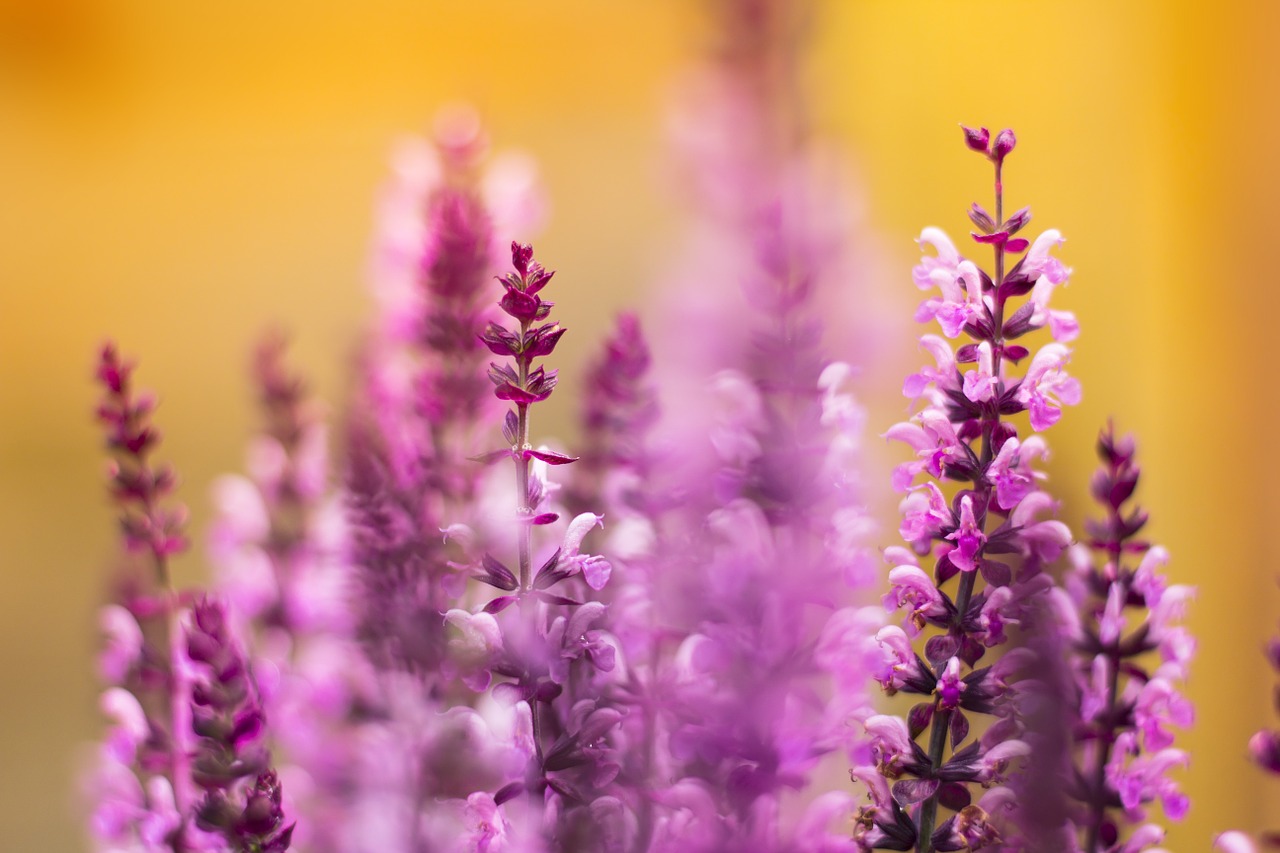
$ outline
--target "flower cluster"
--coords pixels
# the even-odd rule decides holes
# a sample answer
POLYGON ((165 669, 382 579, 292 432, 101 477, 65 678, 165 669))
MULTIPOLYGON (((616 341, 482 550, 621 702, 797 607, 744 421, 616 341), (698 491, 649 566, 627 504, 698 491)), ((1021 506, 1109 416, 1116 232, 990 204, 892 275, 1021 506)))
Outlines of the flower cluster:
POLYGON ((1020 437, 1012 417, 1026 411, 1037 434, 1059 420, 1062 405, 1079 401, 1080 388, 1064 369, 1077 325, 1069 313, 1048 309, 1048 295, 1070 272, 1048 252, 1062 240, 1057 231, 1046 231, 1032 243, 1019 235, 1030 219, 1029 208, 1004 217, 1002 167, 1017 143, 1013 131, 965 130, 966 143, 995 166, 995 215, 974 204, 970 211, 974 241, 995 251, 992 274, 963 257, 941 229, 926 228, 919 241, 935 250, 912 271, 917 286, 940 291, 920 304, 917 321, 937 320, 945 337, 926 335, 920 340, 936 362, 906 380, 904 393, 925 404, 910 420, 892 427, 886 435, 909 445, 917 457, 895 470, 895 486, 906 491, 900 532, 909 547, 885 549, 891 567, 886 607, 905 612, 904 622, 878 632, 885 660, 878 678, 886 692, 926 696, 903 718, 880 714, 865 721, 881 776, 897 780, 892 786, 858 773, 872 795, 857 832, 863 848, 931 850, 980 849, 1018 832, 1005 818, 1011 794, 1002 786, 1019 758, 1030 752, 1019 711, 1017 679, 1029 661, 1025 650, 1007 653, 993 665, 980 665, 988 651, 1010 644, 1010 626, 1028 627, 1052 582, 1042 571, 1072 540, 1066 525, 1045 517, 1054 506, 1034 465, 1047 451, 1039 435, 1020 437), (1055 340, 1033 354, 1019 339, 1048 325, 1055 340), (982 733, 971 736, 971 715, 995 717, 982 733), (962 484, 949 498, 938 483, 947 479, 962 484), (954 352, 948 340, 963 335, 970 340, 954 352), (971 785, 990 789, 975 803, 971 785), (1021 377, 1014 369, 1029 359, 1021 377), (939 820, 940 807, 953 814, 939 820), (1025 255, 1005 269, 1012 256, 1025 255), (1013 301, 1031 294, 1019 307, 1013 301))
POLYGON ((1080 805, 1072 822, 1080 834, 1083 851, 1138 850, 1158 844, 1164 830, 1147 820, 1147 804, 1159 801, 1169 819, 1181 819, 1190 804, 1168 772, 1187 763, 1186 753, 1173 747, 1173 727, 1188 727, 1194 722, 1193 706, 1179 693, 1195 649, 1194 639, 1179 623, 1194 591, 1190 587, 1169 584, 1161 570, 1170 558, 1164 549, 1141 538, 1149 516, 1130 502, 1141 477, 1132 437, 1117 437, 1109 426, 1099 435, 1098 452, 1102 462, 1091 483, 1092 496, 1106 511, 1105 519, 1088 521, 1089 543, 1073 547, 1067 586, 1071 599, 1067 612, 1080 615, 1071 639, 1075 647, 1075 736, 1080 755, 1070 792, 1080 805), (1121 838, 1125 822, 1137 824, 1127 839, 1121 838), (1145 662, 1154 652, 1158 662, 1153 670, 1145 662))
MULTIPOLYGON (((581 416, 583 459, 535 442, 531 416, 559 387, 549 362, 565 333, 546 297, 554 276, 523 242, 499 243, 536 220, 526 178, 485 173, 485 136, 471 113, 449 113, 430 142, 405 148, 383 205, 371 277, 382 308, 359 357, 337 478, 331 483, 327 426, 275 335, 253 361, 262 425, 250 444, 246 475, 219 479, 210 548, 218 596, 177 591, 168 561, 185 549, 184 511, 168 503, 175 475, 153 462, 152 399, 133 393, 130 367, 108 346, 97 370, 127 560, 115 603, 104 608, 107 740, 92 774, 94 839, 101 851, 282 853, 292 845, 321 853, 544 853, 585 850, 625 853, 944 851, 1138 853, 1162 840, 1152 805, 1177 820, 1189 805, 1169 771, 1188 763, 1173 734, 1194 720, 1182 690, 1195 642, 1180 622, 1192 590, 1165 581, 1166 552, 1143 539, 1147 515, 1131 503, 1139 478, 1132 440, 1103 431, 1092 492, 1107 514, 1089 525, 1060 587, 1049 569, 1073 543, 1045 486, 1046 432, 1082 394, 1067 370, 1077 319, 1050 302, 1071 273, 1054 255, 1061 233, 1025 236, 1031 211, 1004 212, 1003 168, 1018 143, 1013 131, 964 128, 964 142, 995 169, 995 210, 971 206, 972 239, 994 262, 984 270, 938 228, 925 228, 912 280, 926 295, 914 317, 939 327, 919 339, 931 362, 905 380, 908 416, 885 433, 913 454, 894 469, 902 544, 887 547, 880 605, 860 443, 866 415, 850 390, 860 373, 841 358, 876 343, 823 300, 850 269, 842 216, 793 98, 806 5, 785 0, 721 0, 721 49, 693 90, 710 94, 695 120, 678 123, 693 151, 691 269, 673 277, 680 307, 665 307, 652 347, 635 315, 623 315, 588 370, 581 416), (844 767, 857 787, 815 788, 834 766, 844 767), (503 446, 484 451, 499 421, 503 446)), ((1280 734, 1260 731, 1249 747, 1262 767, 1280 774, 1280 734)), ((1252 851, 1243 834, 1223 833, 1219 850, 1252 851)))
POLYGON ((196 823, 203 831, 220 834, 235 853, 282 853, 289 848, 294 824, 285 825, 279 780, 269 766, 269 757, 264 741, 265 717, 243 655, 230 634, 224 604, 207 598, 194 602, 186 626, 186 647, 191 666, 192 729, 198 737, 192 752, 192 778, 205 795, 196 808, 196 823))
POLYGON ((97 375, 106 392, 97 416, 107 429, 107 445, 113 456, 110 472, 112 494, 121 507, 121 527, 128 550, 145 554, 155 573, 128 574, 121 583, 120 603, 105 606, 101 615, 108 642, 99 667, 109 686, 101 705, 113 723, 98 766, 90 776, 94 841, 104 850, 133 849, 151 851, 226 850, 247 853, 281 853, 289 848, 291 827, 282 827, 281 793, 263 744, 264 722, 250 674, 218 604, 204 599, 187 608, 190 597, 174 589, 168 559, 184 549, 183 510, 166 508, 162 502, 176 484, 171 468, 153 466, 148 457, 159 441, 159 432, 149 423, 154 399, 132 392, 132 365, 121 360, 112 345, 102 349, 97 375), (242 790, 241 778, 258 775, 252 789, 242 790), (196 787, 207 792, 202 802, 195 802, 196 787))

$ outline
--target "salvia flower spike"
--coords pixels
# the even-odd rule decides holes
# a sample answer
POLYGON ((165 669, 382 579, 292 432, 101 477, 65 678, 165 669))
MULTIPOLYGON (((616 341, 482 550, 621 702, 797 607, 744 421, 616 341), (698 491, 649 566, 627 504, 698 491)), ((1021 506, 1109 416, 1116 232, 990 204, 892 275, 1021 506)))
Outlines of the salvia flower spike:
POLYGON ((109 641, 100 667, 110 686, 102 698, 102 708, 115 723, 93 785, 98 801, 92 824, 97 840, 108 846, 135 839, 172 845, 166 849, 178 850, 184 842, 192 797, 188 763, 191 737, 180 628, 181 604, 171 578, 170 558, 186 549, 185 506, 167 504, 177 480, 171 468, 150 461, 161 435, 151 422, 155 398, 134 392, 132 363, 123 360, 112 343, 100 351, 96 376, 104 391, 96 416, 106 431, 111 495, 120 509, 120 528, 127 551, 146 555, 150 571, 126 579, 119 604, 106 605, 101 618, 109 641))
POLYGON ((123 592, 123 603, 105 606, 101 620, 109 641, 100 669, 112 686, 103 694, 102 707, 115 724, 92 782, 98 800, 91 824, 95 840, 104 850, 141 849, 179 853, 190 850, 228 849, 237 853, 281 853, 288 849, 293 825, 283 826, 280 786, 269 766, 264 740, 264 719, 248 667, 231 632, 221 603, 205 598, 188 607, 189 597, 176 592, 170 573, 168 558, 185 549, 184 511, 163 506, 176 481, 170 469, 153 466, 148 458, 160 436, 149 420, 155 402, 132 391, 132 369, 109 344, 101 352, 97 374, 106 391, 97 416, 107 428, 107 444, 112 453, 111 490, 122 511, 121 528, 129 550, 146 553, 156 569, 151 580, 132 578, 123 592), (152 634, 163 638, 163 646, 151 643, 152 634), (241 780, 256 775, 252 788, 241 780), (206 792, 197 802, 197 788, 206 792))
POLYGON ((491 322, 480 337, 492 352, 510 360, 489 365, 496 398, 512 404, 503 421, 503 435, 511 447, 479 457, 491 461, 511 456, 516 471, 516 571, 486 552, 476 563, 474 577, 501 592, 477 613, 454 609, 445 615, 470 647, 474 671, 467 682, 481 689, 496 675, 503 681, 494 686, 516 702, 517 726, 529 726, 521 738, 527 746, 528 760, 525 772, 496 791, 478 791, 468 799, 469 808, 482 810, 480 836, 472 839, 475 849, 485 849, 481 841, 506 826, 505 805, 522 793, 550 806, 553 817, 541 830, 549 842, 589 849, 634 823, 616 799, 604 795, 621 769, 610 737, 623 715, 604 698, 602 678, 615 668, 615 649, 603 629, 607 606, 574 593, 580 583, 599 591, 608 580, 612 566, 602 558, 581 553, 582 540, 602 517, 585 511, 568 523, 560 546, 534 567, 534 528, 557 523, 560 514, 550 508, 548 487, 539 469, 575 462, 575 457, 533 447, 530 441, 530 408, 549 397, 556 384, 556 372, 536 363, 552 353, 564 330, 548 318, 553 304, 540 296, 553 275, 534 260, 531 245, 511 244, 513 272, 498 278, 505 291, 498 305, 517 324, 512 329, 491 322))
POLYGON ((861 775, 872 797, 854 833, 863 849, 932 850, 975 849, 1017 836, 1012 789, 1003 785, 1029 750, 1019 709, 1017 681, 1029 658, 1027 650, 1010 651, 992 665, 982 664, 989 651, 1009 645, 1008 629, 1033 622, 1052 583, 1040 570, 1071 542, 1063 523, 1044 517, 1055 504, 1038 486, 1043 477, 1034 464, 1048 452, 1040 435, 1020 436, 1012 417, 1028 411, 1033 432, 1040 433, 1060 419, 1062 406, 1079 401, 1080 387, 1064 370, 1076 324, 1071 314, 1048 310, 1048 294, 1069 273, 1048 251, 1062 239, 1049 230, 1032 243, 1018 235, 1031 216, 1024 210, 1004 218, 1003 166, 1016 141, 1012 131, 1001 131, 993 145, 988 130, 964 128, 966 145, 990 159, 995 171, 995 212, 972 206, 975 244, 992 248, 995 269, 990 274, 965 258, 941 229, 925 228, 919 243, 934 250, 912 272, 921 290, 936 290, 917 310, 917 321, 937 320, 944 336, 925 334, 920 343, 936 362, 906 380, 904 394, 925 404, 909 421, 892 426, 886 436, 910 445, 917 458, 898 467, 893 482, 903 492, 901 534, 909 547, 885 550, 891 568, 886 607, 905 612, 903 625, 884 628, 878 636, 886 661, 879 678, 886 692, 919 694, 921 699, 905 718, 877 714, 865 721, 883 781, 861 775), (1048 325, 1056 338, 1033 355, 1020 338, 1048 325), (969 736, 974 714, 995 718, 980 736, 969 736), (963 336, 970 340, 954 352, 948 340, 963 336), (942 489, 947 480, 961 485, 949 496, 942 489), (1020 377, 1015 368, 1029 357, 1020 377))
POLYGON ((1180 623, 1194 590, 1188 586, 1169 584, 1162 570, 1169 560, 1168 552, 1142 537, 1149 516, 1131 501, 1140 478, 1132 436, 1117 437, 1109 425, 1098 437, 1098 454, 1103 462, 1092 479, 1091 491, 1106 517, 1087 522, 1088 545, 1074 545, 1068 587, 1075 610, 1080 614, 1074 662, 1078 698, 1074 709, 1078 757, 1075 786, 1070 788, 1080 803, 1082 816, 1076 823, 1085 853, 1104 853, 1123 841, 1125 850, 1139 850, 1159 843, 1164 829, 1146 821, 1149 803, 1160 802, 1166 816, 1177 821, 1186 813, 1189 802, 1169 773, 1187 764, 1187 754, 1173 747, 1175 728, 1186 728, 1194 722, 1193 707, 1181 692, 1195 648, 1194 638, 1180 623), (1127 824, 1130 828, 1127 839, 1121 839, 1127 824), (1155 668, 1147 662, 1154 652, 1155 668))

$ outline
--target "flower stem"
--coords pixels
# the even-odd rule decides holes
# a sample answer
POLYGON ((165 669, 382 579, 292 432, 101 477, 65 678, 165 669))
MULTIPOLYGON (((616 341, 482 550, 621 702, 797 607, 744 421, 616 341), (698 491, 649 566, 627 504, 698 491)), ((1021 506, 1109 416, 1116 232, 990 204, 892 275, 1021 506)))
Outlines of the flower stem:
MULTIPOLYGON (((514 458, 516 469, 517 501, 517 530, 518 564, 520 590, 529 609, 529 624, 536 633, 537 626, 536 601, 527 595, 532 589, 531 548, 532 527, 530 523, 534 510, 530 503, 529 489, 530 461, 525 451, 531 448, 529 440, 529 404, 517 403, 517 416, 516 452, 514 458)), ((542 723, 539 711, 540 701, 536 696, 529 701, 536 756, 540 772, 543 764, 542 733, 542 723)), ((517 359, 519 388, 527 387, 530 359, 523 355, 517 359)), ((521 321, 521 340, 525 339, 530 325, 529 321, 521 321)))

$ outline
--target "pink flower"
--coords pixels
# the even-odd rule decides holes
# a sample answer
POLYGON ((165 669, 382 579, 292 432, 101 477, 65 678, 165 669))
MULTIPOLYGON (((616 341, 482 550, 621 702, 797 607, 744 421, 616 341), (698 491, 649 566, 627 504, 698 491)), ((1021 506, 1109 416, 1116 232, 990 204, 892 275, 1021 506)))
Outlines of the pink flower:
POLYGON ((561 547, 561 566, 565 568, 576 567, 582 574, 585 581, 592 589, 599 590, 606 586, 612 571, 612 565, 603 557, 579 554, 579 550, 583 539, 589 531, 597 525, 603 527, 603 516, 584 511, 573 519, 566 530, 561 547))
POLYGON ((144 641, 142 631, 132 613, 120 605, 109 604, 100 609, 99 623, 106 637, 106 643, 99 658, 99 671, 104 681, 110 684, 122 684, 128 674, 141 659, 144 641))
POLYGON ((917 636, 927 619, 939 619, 945 616, 947 611, 934 582, 922 569, 914 564, 894 567, 889 574, 890 591, 882 598, 886 609, 897 609, 910 605, 910 610, 903 624, 917 636))
POLYGON ((1189 762, 1186 752, 1168 747, 1152 755, 1138 754, 1135 733, 1125 732, 1117 738, 1112 757, 1106 768, 1106 778, 1118 794, 1125 810, 1139 820, 1143 814, 1142 805, 1159 799, 1168 818, 1179 820, 1184 816, 1189 806, 1189 800, 1166 774, 1174 768, 1187 766, 1189 762), (1136 756, 1126 763, 1126 757, 1136 756))
POLYGON ((876 715, 867 719, 864 726, 871 739, 873 755, 878 763, 890 771, 889 775, 897 775, 892 772, 909 760, 912 753, 912 742, 905 721, 899 717, 886 715, 876 715))
POLYGON ((928 676, 921 667, 918 658, 911 645, 911 641, 903 630, 895 626, 885 626, 874 636, 884 655, 878 671, 874 672, 874 677, 886 690, 893 691, 899 690, 909 682, 927 682, 928 676))
POLYGON ((935 691, 939 698, 939 707, 943 709, 953 709, 959 704, 961 695, 967 687, 960 674, 960 660, 953 656, 947 663, 941 676, 937 681, 935 691))
POLYGON ((1021 442, 1015 437, 1006 440, 987 470, 987 478, 995 487, 998 506, 1004 510, 1011 510, 1035 489, 1037 480, 1044 479, 1045 475, 1033 469, 1030 462, 1047 456, 1047 449, 1042 438, 1034 435, 1021 442))
POLYGON ((1170 724, 1186 729, 1194 723, 1194 705, 1180 694, 1169 679, 1157 675, 1143 685, 1134 706, 1134 723, 1143 736, 1144 748, 1149 751, 1155 751, 1171 746, 1173 742, 1173 734, 1167 729, 1170 724))
POLYGON ((956 388, 958 374, 956 361, 950 345, 944 339, 932 334, 921 335, 920 345, 934 357, 936 368, 924 367, 918 373, 909 375, 903 384, 903 395, 917 400, 927 389, 931 383, 939 391, 950 390, 956 388))
POLYGON ((951 523, 952 518, 950 508, 937 485, 931 482, 912 490, 900 504, 903 520, 900 526, 900 533, 904 539, 920 548, 927 549, 929 540, 940 533, 943 528, 951 523))
POLYGON ((956 543, 956 548, 949 553, 950 561, 963 572, 970 572, 976 568, 975 558, 988 539, 976 521, 973 508, 972 498, 966 494, 960 500, 960 525, 945 538, 956 543))
POLYGON ((1249 837, 1240 831, 1232 830, 1218 834, 1215 838, 1213 844, 1214 849, 1223 853, 1257 853, 1257 848, 1249 837))
POLYGON ((1028 495, 1015 507, 1010 515, 1010 523, 1020 529, 1022 541, 1028 553, 1034 554, 1043 561, 1053 561, 1071 542, 1070 529, 1062 522, 1052 519, 1037 522, 1034 517, 1041 512, 1055 508, 1055 501, 1045 492, 1033 492, 1028 495))
POLYGON ((500 808, 490 793, 478 792, 470 795, 467 799, 465 810, 465 819, 468 833, 465 839, 466 849, 472 853, 499 853, 507 849, 511 826, 504 817, 500 808))
POLYGON ((1081 399, 1081 389, 1078 381, 1066 374, 1063 368, 1069 357, 1070 352, 1063 344, 1051 343, 1041 348, 1032 361, 1018 392, 1018 400, 1029 408, 1032 427, 1037 431, 1047 430, 1061 418, 1061 405, 1077 405, 1081 399))
POLYGON ((981 403, 991 400, 995 395, 997 386, 995 377, 993 373, 993 353, 990 341, 982 341, 977 347, 978 366, 976 370, 969 371, 964 374, 963 387, 963 392, 968 399, 976 403, 981 403))
POLYGON ((1066 241, 1057 229, 1048 229, 1040 234, 1032 244, 1022 263, 1022 273, 1032 280, 1046 278, 1053 284, 1060 284, 1066 281, 1071 271, 1048 253, 1053 249, 1066 241))

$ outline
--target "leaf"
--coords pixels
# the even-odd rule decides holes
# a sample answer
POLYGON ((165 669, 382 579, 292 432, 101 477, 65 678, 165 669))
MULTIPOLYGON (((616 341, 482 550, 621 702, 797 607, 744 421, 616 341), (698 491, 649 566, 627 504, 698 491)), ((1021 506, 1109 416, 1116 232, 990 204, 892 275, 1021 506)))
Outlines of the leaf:
POLYGON ((518 596, 501 596, 492 600, 485 605, 483 609, 486 613, 494 614, 498 613, 505 609, 513 603, 518 600, 518 596))
POLYGON ((580 457, 573 457, 551 451, 525 450, 524 455, 526 459, 532 457, 552 465, 560 465, 567 464, 578 461, 580 457))

